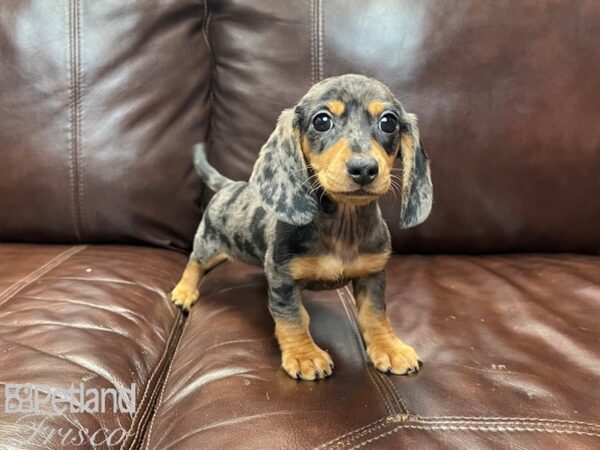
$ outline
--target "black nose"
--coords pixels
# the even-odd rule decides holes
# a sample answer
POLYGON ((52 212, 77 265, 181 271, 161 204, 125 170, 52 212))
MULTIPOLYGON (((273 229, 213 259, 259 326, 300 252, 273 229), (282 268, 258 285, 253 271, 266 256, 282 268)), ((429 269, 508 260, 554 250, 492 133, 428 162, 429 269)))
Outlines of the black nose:
POLYGON ((362 186, 369 184, 375 179, 378 173, 378 164, 373 158, 355 157, 348 161, 346 165, 348 173, 354 182, 362 186))

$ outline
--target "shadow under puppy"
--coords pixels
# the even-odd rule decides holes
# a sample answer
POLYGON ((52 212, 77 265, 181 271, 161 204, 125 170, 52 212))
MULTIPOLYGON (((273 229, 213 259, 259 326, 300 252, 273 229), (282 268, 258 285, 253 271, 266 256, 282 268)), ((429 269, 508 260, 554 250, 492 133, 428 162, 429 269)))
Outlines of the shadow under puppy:
POLYGON ((376 200, 394 187, 401 191, 400 227, 410 227, 422 222, 429 214, 432 204, 432 188, 428 158, 421 146, 415 116, 406 112, 387 87, 378 81, 360 75, 345 75, 324 80, 312 87, 295 108, 284 110, 273 133, 262 148, 249 182, 233 181, 222 176, 207 163, 203 144, 195 147, 195 166, 207 185, 217 192, 207 207, 197 232, 191 257, 180 281, 172 292, 172 302, 187 311, 198 298, 198 284, 204 273, 229 258, 263 266, 269 286, 269 309, 275 321, 275 332, 282 354, 282 367, 293 379, 314 380, 332 375, 333 363, 329 355, 315 344, 309 332, 309 317, 301 301, 301 288, 332 289, 352 282, 358 309, 358 322, 369 358, 377 369, 388 374, 410 374, 419 370, 421 363, 415 350, 396 336, 387 317, 384 298, 385 284, 384 268, 391 250, 390 236, 376 200), (401 159, 402 169, 400 178, 391 172, 395 158, 401 159))

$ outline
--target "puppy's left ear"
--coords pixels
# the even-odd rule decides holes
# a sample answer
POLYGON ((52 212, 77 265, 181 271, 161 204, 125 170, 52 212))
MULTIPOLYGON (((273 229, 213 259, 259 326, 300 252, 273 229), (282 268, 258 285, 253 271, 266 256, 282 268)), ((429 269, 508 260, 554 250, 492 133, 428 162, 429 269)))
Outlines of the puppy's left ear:
POLYGON ((278 120, 277 126, 261 150, 249 181, 259 196, 264 206, 282 221, 294 225, 305 225, 311 222, 316 211, 316 202, 308 193, 308 172, 301 149, 297 115, 293 109, 287 109, 282 112, 278 120))
POLYGON ((402 160, 403 170, 402 199, 400 218, 400 228, 409 228, 422 223, 429 215, 432 207, 433 191, 430 170, 429 158, 422 146, 420 140, 416 115, 404 113, 406 123, 401 138, 401 148, 397 156, 402 160))

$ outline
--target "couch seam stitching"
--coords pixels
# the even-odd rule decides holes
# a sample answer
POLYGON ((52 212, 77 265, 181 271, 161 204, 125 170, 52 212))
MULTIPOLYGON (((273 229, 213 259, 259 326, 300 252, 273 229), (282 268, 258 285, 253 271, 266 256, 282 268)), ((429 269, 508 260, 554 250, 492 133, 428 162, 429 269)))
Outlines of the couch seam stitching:
POLYGON ((68 35, 68 56, 69 60, 68 65, 69 105, 69 127, 67 143, 69 162, 69 179, 71 198, 71 206, 73 223, 77 240, 81 242, 81 236, 78 224, 78 215, 76 197, 76 184, 74 152, 73 144, 75 131, 73 121, 74 116, 73 107, 75 101, 74 86, 73 61, 74 44, 73 41, 73 0, 69 0, 67 11, 68 35))
POLYGON ((319 82, 323 79, 323 28, 324 24, 323 15, 322 4, 321 0, 317 0, 318 7, 317 12, 318 12, 317 17, 318 43, 318 50, 317 69, 318 71, 317 76, 319 82))
MULTIPOLYGON (((176 333, 179 320, 178 311, 174 317, 174 321, 167 340, 165 342, 165 347, 163 352, 148 380, 148 384, 138 405, 141 406, 152 388, 152 383, 168 353, 169 353, 169 344, 171 340, 176 333)), ((137 410, 134 416, 129 429, 126 435, 131 435, 132 428, 136 425, 136 419, 140 416, 140 421, 142 420, 141 416, 146 412, 147 408, 137 410)), ((134 432, 132 444, 135 443, 139 430, 139 423, 138 425, 138 429, 134 432)), ((119 448, 122 450, 127 442, 125 440, 119 448)))
POLYGON ((330 446, 335 443, 345 438, 365 430, 369 430, 373 427, 389 419, 390 415, 379 419, 370 423, 349 431, 330 440, 322 444, 313 450, 321 450, 328 446, 330 446))
MULTIPOLYGON (((211 18, 211 12, 209 6, 209 0, 203 0, 204 8, 202 30, 202 34, 209 56, 210 69, 209 92, 209 108, 208 127, 206 135, 207 156, 210 155, 212 149, 211 138, 214 120, 214 85, 216 78, 216 65, 214 52, 210 43, 209 32, 209 26, 211 18)), ((204 192, 206 191, 204 182, 202 182, 201 185, 200 199, 204 196, 204 192)))
POLYGON ((521 428, 501 427, 495 428, 492 426, 486 426, 482 427, 463 425, 454 426, 446 425, 409 424, 405 423, 396 426, 391 430, 381 433, 376 436, 366 440, 350 448, 349 450, 355 450, 384 437, 392 434, 404 428, 409 429, 417 429, 435 431, 470 431, 493 432, 504 432, 508 431, 527 432, 535 432, 546 433, 586 435, 594 437, 600 437, 600 433, 571 430, 564 430, 548 428, 537 428, 525 427, 521 428))
POLYGON ((474 416, 412 416, 415 420, 426 421, 448 422, 449 421, 461 422, 478 421, 501 422, 513 422, 517 423, 530 421, 531 422, 537 422, 551 424, 580 425, 583 426, 587 426, 600 429, 600 423, 557 419, 530 417, 506 417, 498 416, 494 417, 490 416, 480 416, 482 417, 474 416))
POLYGON ((80 13, 79 0, 70 0, 68 12, 69 30, 69 76, 70 94, 69 98, 70 104, 70 131, 69 144, 70 176, 73 212, 75 229, 78 241, 82 242, 84 231, 81 204, 80 143, 80 125, 79 121, 80 97, 80 86, 79 73, 80 67, 79 28, 80 13))
MULTIPOLYGON (((161 390, 158 400, 155 407, 155 411, 152 417, 149 427, 148 433, 145 437, 146 441, 145 449, 149 448, 154 422, 157 415, 158 410, 162 403, 163 397, 176 357, 179 350, 182 339, 180 338, 173 353, 161 390)), ((182 329, 181 334, 181 338, 185 332, 188 322, 187 320, 182 329)))
POLYGON ((543 418, 528 417, 524 418, 510 417, 443 416, 436 416, 428 417, 404 415, 384 417, 376 421, 353 430, 328 441, 317 448, 319 450, 327 446, 334 449, 333 445, 337 442, 336 449, 344 447, 360 437, 371 433, 393 423, 403 422, 395 428, 410 428, 435 429, 443 431, 452 430, 476 430, 494 432, 499 432, 504 430, 515 431, 530 431, 569 434, 584 434, 592 436, 600 436, 600 424, 588 422, 543 418), (570 426, 579 426, 586 429, 574 429, 570 426), (349 438, 344 441, 338 442, 345 438, 349 438), (385 421, 389 423, 380 423, 385 421), (530 425, 531 421, 535 423, 530 425))
POLYGON ((76 106, 76 113, 77 131, 76 135, 77 149, 77 161, 79 193, 78 197, 79 207, 79 218, 84 241, 88 238, 89 234, 85 205, 84 186, 84 176, 85 172, 83 160, 82 131, 83 101, 82 88, 82 67, 81 48, 82 44, 81 23, 81 0, 76 0, 77 7, 76 26, 76 74, 77 97, 76 106))
MULTIPOLYGON (((402 396, 399 394, 394 385, 387 376, 382 374, 378 371, 376 371, 376 375, 386 387, 387 387, 398 406, 399 412, 405 414, 409 414, 408 408, 403 400, 402 396)), ((353 299, 353 300, 356 305, 356 300, 347 285, 345 289, 349 297, 353 299)))
POLYGON ((84 245, 82 246, 72 246, 52 258, 27 275, 16 282, 0 294, 0 306, 18 293, 46 274, 51 270, 68 260, 70 257, 86 248, 88 246, 84 245))
POLYGON ((316 77, 315 76, 315 4, 317 0, 311 0, 310 5, 310 54, 311 76, 310 74, 311 81, 311 85, 314 85, 316 77))
POLYGON ((365 364, 365 368, 368 375, 383 401, 386 409, 389 415, 392 415, 393 413, 392 409, 389 404, 385 394, 382 391, 379 385, 371 372, 370 368, 368 366, 368 362, 366 362, 364 348, 360 334, 356 325, 347 306, 343 296, 341 289, 336 289, 338 296, 343 307, 354 337, 358 342, 361 359, 365 364))

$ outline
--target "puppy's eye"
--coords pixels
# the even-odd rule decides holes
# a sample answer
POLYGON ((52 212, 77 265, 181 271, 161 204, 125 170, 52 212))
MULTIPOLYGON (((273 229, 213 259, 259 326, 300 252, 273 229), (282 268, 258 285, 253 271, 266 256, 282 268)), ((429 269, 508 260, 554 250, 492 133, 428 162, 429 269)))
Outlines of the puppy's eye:
POLYGON ((379 129, 385 133, 392 133, 396 131, 398 126, 398 120, 394 114, 390 113, 385 113, 381 118, 379 122, 379 129))
POLYGON ((330 130, 333 126, 333 121, 331 117, 328 113, 324 112, 320 112, 315 115, 312 121, 314 128, 319 132, 324 132, 330 130))

